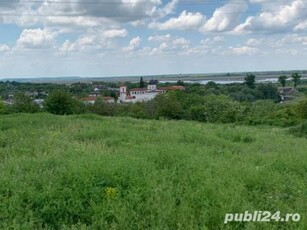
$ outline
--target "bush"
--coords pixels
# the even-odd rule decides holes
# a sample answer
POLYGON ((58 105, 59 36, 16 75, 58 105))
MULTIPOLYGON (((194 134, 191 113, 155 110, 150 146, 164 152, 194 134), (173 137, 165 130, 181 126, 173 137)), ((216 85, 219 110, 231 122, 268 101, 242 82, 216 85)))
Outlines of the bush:
POLYGON ((156 113, 156 117, 163 117, 171 119, 178 119, 182 118, 183 113, 183 109, 181 104, 179 100, 177 98, 176 92, 170 92, 168 93, 159 95, 154 99, 155 103, 156 113))
POLYGON ((298 116, 299 117, 303 119, 307 119, 307 99, 300 101, 296 107, 296 111, 298 116))
POLYGON ((94 113, 104 116, 119 116, 120 114, 119 105, 114 103, 109 103, 105 102, 103 98, 101 98, 101 97, 97 99, 94 104, 91 108, 91 111, 94 113))
POLYGON ((6 114, 10 113, 9 112, 5 104, 1 101, 0 102, 0 115, 6 114))
POLYGON ((79 113, 76 111, 80 110, 79 103, 74 99, 72 97, 69 93, 66 92, 61 90, 56 90, 51 93, 51 95, 47 97, 46 104, 45 103, 46 109, 47 111, 53 114, 60 115, 67 115, 79 113))
POLYGON ((204 102, 205 113, 206 119, 209 122, 214 122, 229 123, 238 121, 242 119, 243 118, 243 114, 244 108, 239 102, 234 101, 229 98, 225 96, 221 96, 212 95, 205 97, 204 102))
POLYGON ((304 121, 304 122, 297 126, 289 129, 289 133, 295 136, 299 137, 303 137, 307 138, 307 121, 304 121))
POLYGON ((40 112, 39 111, 40 109, 38 105, 34 103, 32 99, 31 98, 27 96, 22 93, 17 93, 19 94, 16 94, 14 99, 14 103, 11 107, 12 112, 30 113, 40 112))

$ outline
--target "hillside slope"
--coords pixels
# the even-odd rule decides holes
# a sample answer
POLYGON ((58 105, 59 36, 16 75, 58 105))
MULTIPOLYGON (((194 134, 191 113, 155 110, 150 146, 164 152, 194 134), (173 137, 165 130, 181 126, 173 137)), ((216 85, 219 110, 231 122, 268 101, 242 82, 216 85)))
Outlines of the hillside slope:
POLYGON ((139 120, 128 118, 108 118, 91 115, 71 116, 55 116, 47 114, 0 116, 0 229, 175 229, 307 229, 307 140, 287 135, 285 129, 266 127, 253 127, 205 124, 185 121, 139 120), (299 213, 302 218, 300 222, 240 223, 224 224, 225 213, 242 213, 246 211, 252 212, 256 210, 286 213, 299 213))

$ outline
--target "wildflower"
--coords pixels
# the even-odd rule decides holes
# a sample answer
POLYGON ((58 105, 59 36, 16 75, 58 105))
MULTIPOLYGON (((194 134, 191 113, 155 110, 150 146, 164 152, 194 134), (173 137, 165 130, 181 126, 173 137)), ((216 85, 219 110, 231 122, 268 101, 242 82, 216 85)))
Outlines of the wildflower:
POLYGON ((109 187, 105 188, 105 194, 106 198, 110 199, 114 199, 117 195, 118 191, 116 188, 112 187, 109 187))

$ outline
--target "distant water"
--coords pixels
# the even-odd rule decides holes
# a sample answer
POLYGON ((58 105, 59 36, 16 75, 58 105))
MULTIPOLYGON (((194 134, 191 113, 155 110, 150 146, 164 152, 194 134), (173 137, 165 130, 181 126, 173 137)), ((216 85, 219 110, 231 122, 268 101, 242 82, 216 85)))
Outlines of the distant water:
MULTIPOLYGON (((188 80, 183 82, 186 83, 190 84, 197 83, 205 85, 209 82, 215 82, 217 84, 229 84, 238 83, 242 83, 245 81, 241 80, 198 80, 192 81, 188 80)), ((275 83, 279 80, 277 79, 267 79, 263 80, 259 80, 255 82, 270 82, 275 83)), ((175 83, 178 81, 158 81, 161 83, 175 83)))
MULTIPOLYGON (((243 80, 198 80, 192 81, 188 80, 183 82, 186 83, 190 84, 197 83, 205 85, 209 82, 215 82, 217 84, 229 84, 238 83, 242 83, 245 81, 243 80)), ((268 78, 266 79, 256 80, 257 83, 267 83, 271 82, 272 83, 276 83, 278 82, 278 78, 268 78)), ((175 83, 178 81, 158 81, 161 83, 175 83)), ((303 77, 300 79, 305 80, 307 79, 307 77, 303 77)), ((289 78, 288 80, 290 80, 289 78)))

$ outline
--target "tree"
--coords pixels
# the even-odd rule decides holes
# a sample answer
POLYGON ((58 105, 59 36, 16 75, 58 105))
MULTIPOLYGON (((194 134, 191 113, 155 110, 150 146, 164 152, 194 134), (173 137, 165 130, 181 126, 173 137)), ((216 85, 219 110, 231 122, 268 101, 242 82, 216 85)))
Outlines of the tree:
POLYGON ((279 76, 278 80, 281 84, 283 88, 284 87, 286 86, 286 81, 288 77, 285 75, 280 75, 282 76, 279 76))
POLYGON ((177 96, 177 92, 173 91, 174 92, 170 92, 163 94, 161 94, 155 97, 154 101, 156 110, 156 117, 163 117, 171 119, 178 119, 182 118, 182 114, 183 110, 182 106, 177 96))
POLYGON ((143 77, 140 78, 140 84, 139 82, 140 88, 144 88, 145 86, 143 79, 143 77))
POLYGON ((301 76, 299 73, 296 72, 291 75, 294 85, 295 88, 298 84, 299 84, 301 76))
POLYGON ((244 78, 245 82, 244 83, 250 88, 255 88, 255 75, 251 74, 246 74, 248 75, 244 78))
POLYGON ((277 86, 272 83, 262 83, 257 86, 257 90, 259 90, 263 95, 263 99, 271 99, 277 102, 278 100, 279 102, 280 98, 277 86))
POLYGON ((5 114, 7 114, 9 112, 6 106, 3 101, 0 100, 0 115, 5 114))
POLYGON ((176 84, 176 85, 180 86, 184 86, 184 81, 180 80, 178 80, 176 84))
POLYGON ((53 114, 60 115, 69 115, 75 113, 76 113, 77 107, 78 102, 74 99, 72 97, 70 94, 64 91, 60 90, 54 90, 48 97, 46 101, 46 110, 51 113, 53 114))
MULTIPOLYGON (((229 123, 238 121, 243 118, 242 117, 243 108, 240 103, 232 100, 226 96, 223 95, 219 96, 213 95, 209 95, 204 98, 204 107, 203 107, 205 118, 201 118, 209 122, 214 122, 229 123)), ((197 112, 201 111, 202 113, 202 108, 197 108, 197 112)))
POLYGON ((307 119, 307 99, 300 101, 296 107, 296 110, 297 114, 300 118, 307 119))
POLYGON ((33 100, 29 97, 25 95, 22 93, 17 93, 14 98, 13 111, 16 112, 30 113, 34 113, 39 111, 39 106, 33 102, 33 100))
POLYGON ((209 89, 212 88, 217 89, 218 87, 218 85, 213 81, 209 81, 205 86, 205 88, 209 89))

